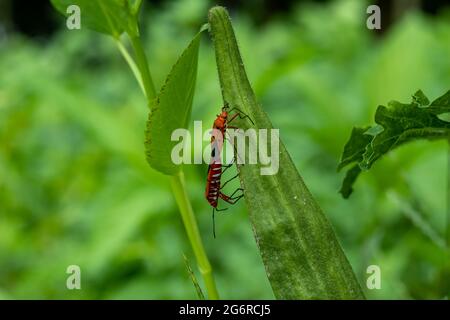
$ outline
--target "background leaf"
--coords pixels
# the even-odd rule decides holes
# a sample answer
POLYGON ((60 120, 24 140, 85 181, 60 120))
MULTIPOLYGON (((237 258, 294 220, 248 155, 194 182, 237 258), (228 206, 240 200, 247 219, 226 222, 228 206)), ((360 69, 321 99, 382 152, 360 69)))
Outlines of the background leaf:
POLYGON ((199 46, 202 29, 194 38, 173 67, 166 79, 165 83, 157 97, 151 106, 151 110, 147 121, 146 140, 146 151, 148 163, 155 169, 165 174, 174 175, 180 170, 180 166, 174 164, 171 158, 171 152, 174 146, 180 142, 171 140, 171 135, 174 130, 180 128, 187 128, 191 112, 197 73, 197 67, 199 46))
POLYGON ((194 287, 198 298, 201 300, 205 300, 205 297, 200 286, 196 277, 191 267, 188 259, 184 253, 183 256, 183 257, 187 271, 194 287))
MULTIPOLYGON (((277 174, 261 176, 260 171, 261 165, 247 165, 239 167, 241 184, 245 190, 245 197, 258 246, 275 296, 280 299, 363 299, 364 295, 328 221, 301 178, 284 146, 280 140, 279 170, 277 174)), ((245 72, 229 17, 225 9, 220 6, 210 9, 209 18, 224 102, 228 103, 233 107, 238 107, 250 116, 258 129, 272 129, 272 124, 257 102, 245 72)), ((250 125, 247 120, 236 121, 237 126, 243 129, 248 129, 250 125)))
POLYGON ((350 139, 353 143, 345 145, 341 161, 338 168, 339 169, 353 162, 361 160, 365 150, 366 145, 371 141, 370 135, 364 134, 371 127, 359 128, 355 127, 352 131, 350 139))
POLYGON ((449 112, 450 108, 450 91, 438 98, 430 104, 429 100, 420 89, 413 96, 413 101, 409 104, 403 104, 397 101, 391 101, 387 107, 383 106, 379 106, 375 115, 375 122, 378 124, 372 127, 360 128, 354 128, 350 137, 344 148, 343 154, 338 168, 339 170, 348 165, 355 162, 358 164, 352 167, 346 174, 340 191, 344 198, 348 198, 352 192, 352 187, 357 177, 362 170, 369 170, 372 166, 374 162, 391 150, 405 143, 418 139, 446 139, 450 132, 450 123, 439 119, 438 115, 449 112))
POLYGON ((85 26, 98 32, 104 33, 118 38, 123 32, 127 32, 131 36, 136 36, 138 33, 138 28, 136 16, 133 12, 134 6, 127 0, 50 0, 56 9, 64 15, 68 16, 66 9, 71 5, 76 5, 80 7, 81 17, 81 27, 85 26))

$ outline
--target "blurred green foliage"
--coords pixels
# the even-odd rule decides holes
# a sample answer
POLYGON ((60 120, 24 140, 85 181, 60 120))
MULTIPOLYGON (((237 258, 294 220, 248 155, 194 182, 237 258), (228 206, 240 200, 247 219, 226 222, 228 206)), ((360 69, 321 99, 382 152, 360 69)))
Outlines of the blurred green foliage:
MULTIPOLYGON (((197 298, 183 260, 183 252, 194 262, 166 177, 149 168, 145 161, 144 136, 147 108, 139 88, 111 40, 88 30, 67 31, 61 18, 61 31, 48 43, 42 45, 14 34, 0 42, 0 298, 142 298, 197 298), (81 266, 82 290, 66 290, 66 267, 72 264, 81 266)), ((272 120, 305 181, 330 219, 364 289, 367 265, 379 264, 382 274, 382 290, 366 290, 367 298, 441 298, 449 294, 445 288, 450 276, 445 272, 444 237, 445 230, 447 146, 445 142, 418 141, 399 149, 382 159, 355 184, 358 192, 346 201, 337 193, 344 174, 335 172, 341 151, 354 125, 370 124, 377 106, 390 100, 409 101, 411 93, 420 88, 432 99, 444 93, 450 82, 450 21, 448 12, 432 18, 411 11, 380 39, 365 27, 365 2, 356 0, 342 0, 325 6, 301 5, 287 16, 276 17, 263 26, 255 27, 244 12, 232 12, 233 22, 248 74, 262 104, 272 120)), ((185 167, 190 195, 216 276, 221 298, 273 298, 252 233, 244 205, 240 203, 216 218, 218 239, 212 237, 210 208, 203 197, 206 165, 185 167)), ((173 2, 158 10, 148 7, 141 19, 149 58, 156 85, 160 86, 171 66, 204 22, 210 4, 205 1, 182 0, 173 2)), ((198 79, 192 119, 211 123, 220 106, 221 97, 211 42, 204 37, 200 53, 198 79)))

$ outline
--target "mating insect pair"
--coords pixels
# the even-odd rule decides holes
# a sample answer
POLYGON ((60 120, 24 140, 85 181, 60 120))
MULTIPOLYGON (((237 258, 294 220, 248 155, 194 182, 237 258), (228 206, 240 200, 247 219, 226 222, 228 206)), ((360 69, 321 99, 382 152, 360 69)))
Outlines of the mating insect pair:
MULTIPOLYGON (((213 208, 213 234, 215 238, 215 211, 226 211, 228 208, 217 209, 219 198, 230 204, 234 204, 243 197, 243 189, 241 188, 236 189, 231 195, 225 195, 221 190, 231 181, 235 179, 239 175, 236 175, 222 184, 221 183, 222 174, 233 165, 233 163, 225 165, 222 164, 221 159, 221 153, 226 133, 227 128, 239 129, 237 127, 228 125, 238 117, 242 119, 247 118, 253 125, 253 122, 247 114, 246 116, 243 112, 236 108, 229 109, 229 105, 225 105, 220 113, 214 121, 213 128, 220 135, 219 139, 213 134, 211 138, 211 160, 208 169, 207 181, 205 193, 206 199, 213 208), (237 112, 229 118, 229 114, 233 111, 237 112), (236 195, 237 192, 241 192, 240 194, 236 195)), ((235 152, 235 160, 236 158, 236 149, 235 152)))

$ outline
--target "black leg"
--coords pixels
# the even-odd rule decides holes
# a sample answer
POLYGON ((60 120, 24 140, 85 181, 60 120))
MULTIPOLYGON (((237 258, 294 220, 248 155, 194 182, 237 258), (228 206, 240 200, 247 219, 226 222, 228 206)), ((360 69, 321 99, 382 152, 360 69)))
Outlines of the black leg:
POLYGON ((240 195, 234 198, 230 198, 233 200, 233 204, 237 203, 240 199, 244 197, 243 193, 242 195, 240 195))
MULTIPOLYGON (((243 188, 239 188, 237 189, 228 197, 233 198, 233 196, 234 196, 236 192, 241 191, 243 192, 245 190, 243 188)), ((239 198, 241 196, 240 194, 239 198)))
POLYGON ((236 174, 236 175, 225 182, 220 188, 221 189, 223 189, 225 186, 227 184, 239 176, 239 174, 236 174))
POLYGON ((219 212, 228 210, 228 208, 223 208, 221 209, 215 208, 215 211, 219 212))
MULTIPOLYGON (((236 158, 237 157, 239 157, 240 160, 240 158, 235 145, 234 144, 231 140, 229 136, 225 138, 225 139, 229 141, 229 142, 232 146, 234 150, 234 156, 233 163, 237 163, 236 158)), ((239 165, 245 166, 244 165, 244 161, 242 161, 243 163, 239 165)), ((228 132, 224 133, 227 134, 227 133, 228 132)))
POLYGON ((222 174, 226 172, 227 169, 231 167, 234 163, 232 163, 228 165, 222 165, 222 168, 226 168, 222 171, 222 174))
POLYGON ((230 113, 232 112, 230 111, 236 110, 239 112, 237 113, 240 119, 244 119, 247 118, 254 126, 254 123, 252 119, 246 114, 243 111, 236 107, 234 107, 227 112, 230 113))
POLYGON ((240 200, 244 195, 243 193, 237 196, 233 196, 239 191, 243 191, 243 189, 242 188, 238 188, 229 196, 223 195, 225 194, 220 193, 219 197, 226 202, 230 204, 234 204, 240 200))
POLYGON ((227 202, 231 204, 236 204, 240 199, 244 197, 244 196, 242 193, 241 195, 231 198, 229 198, 227 202))

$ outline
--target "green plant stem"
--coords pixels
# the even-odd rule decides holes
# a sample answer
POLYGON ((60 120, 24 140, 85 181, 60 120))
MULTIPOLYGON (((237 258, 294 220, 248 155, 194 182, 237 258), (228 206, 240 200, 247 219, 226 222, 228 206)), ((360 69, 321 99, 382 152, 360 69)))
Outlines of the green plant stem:
POLYGON ((146 94, 146 96, 149 102, 150 107, 150 101, 156 98, 156 92, 155 88, 150 71, 145 53, 139 36, 130 36, 131 42, 135 53, 136 63, 139 68, 142 79, 143 84, 146 94))
MULTIPOLYGON (((447 199, 446 200, 446 204, 445 231, 444 229, 445 237, 445 252, 442 258, 444 259, 443 264, 443 277, 447 279, 450 275, 450 132, 447 138, 447 168, 446 195, 447 199)), ((444 299, 449 299, 448 292, 450 292, 450 283, 448 280, 444 285, 443 291, 447 293, 444 299)))
MULTIPOLYGON (((173 192, 176 199, 189 240, 197 261, 200 272, 204 280, 209 299, 217 300, 219 298, 212 272, 212 268, 205 251, 203 245, 198 228, 196 219, 186 191, 183 172, 171 177, 171 183, 173 192)), ((148 101, 148 106, 150 109, 152 101, 156 98, 156 93, 155 88, 142 44, 139 36, 130 36, 131 42, 135 53, 136 63, 129 55, 127 51, 123 47, 124 53, 119 45, 119 48, 130 66, 138 82, 142 82, 143 89, 148 101), (137 67, 140 76, 137 75, 137 67)))
POLYGON ((131 56, 128 51, 123 44, 119 39, 115 39, 115 42, 120 52, 129 66, 133 73, 144 95, 146 95, 145 89, 139 69, 136 64, 134 60, 131 56))
POLYGON ((199 269, 205 282, 206 289, 208 293, 208 298, 215 300, 219 298, 212 272, 212 268, 209 261, 203 246, 196 219, 186 191, 183 172, 181 171, 180 173, 171 177, 171 183, 175 198, 179 207, 183 222, 190 242, 198 264, 199 269))
POLYGON ((136 0, 134 4, 131 9, 131 11, 133 15, 137 15, 139 12, 142 4, 142 0, 136 0))
POLYGON ((446 242, 449 260, 447 261, 450 261, 450 135, 449 133, 447 142, 448 141, 447 146, 448 144, 447 163, 447 200, 446 225, 446 242))

